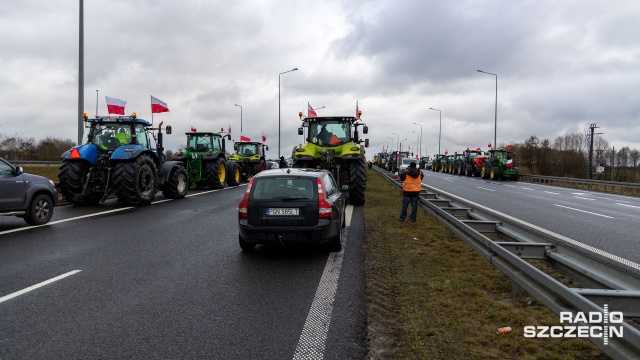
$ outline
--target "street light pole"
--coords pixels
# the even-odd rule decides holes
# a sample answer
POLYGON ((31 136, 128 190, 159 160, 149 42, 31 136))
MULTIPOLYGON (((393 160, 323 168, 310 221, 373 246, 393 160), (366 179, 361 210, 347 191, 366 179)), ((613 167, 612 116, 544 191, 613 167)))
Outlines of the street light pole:
POLYGON ((280 93, 281 75, 290 72, 298 70, 298 68, 296 68, 280 73, 279 74, 279 85, 278 100, 279 112, 278 133, 278 158, 282 157, 281 156, 281 151, 280 153, 281 147, 281 113, 280 108, 281 110, 280 93))
POLYGON ((393 150, 393 138, 391 137, 386 137, 391 140, 391 145, 390 149, 392 153, 393 150))
MULTIPOLYGON (((391 132, 393 133, 390 134, 393 134, 397 135, 397 146, 400 146, 399 134, 391 132)), ((399 151, 401 150, 400 148, 399 151)), ((393 149, 392 150, 393 152, 393 149)))
POLYGON ((241 111, 241 126, 240 130, 242 134, 242 106, 237 104, 235 104, 235 106, 240 107, 241 111))
POLYGON ((415 125, 417 125, 421 127, 419 143, 419 157, 421 158, 422 141, 422 125, 417 123, 412 123, 415 125))
POLYGON ((440 148, 441 142, 441 110, 436 109, 434 108, 430 108, 431 110, 438 111, 440 114, 440 120, 439 133, 439 137, 438 154, 442 153, 441 152, 441 146, 440 148))
MULTIPOLYGON (((412 131, 412 132, 417 134, 418 136, 418 143, 416 143, 416 145, 417 147, 420 141, 420 133, 419 133, 416 131, 412 131)), ((418 158, 422 157, 420 156, 420 152, 418 151, 417 150, 418 156, 418 158)))
POLYGON ((497 148, 497 98, 498 82, 498 78, 497 74, 486 72, 481 70, 477 70, 478 72, 487 74, 495 76, 496 83, 495 90, 495 108, 494 115, 495 113, 494 126, 494 140, 493 149, 497 148))

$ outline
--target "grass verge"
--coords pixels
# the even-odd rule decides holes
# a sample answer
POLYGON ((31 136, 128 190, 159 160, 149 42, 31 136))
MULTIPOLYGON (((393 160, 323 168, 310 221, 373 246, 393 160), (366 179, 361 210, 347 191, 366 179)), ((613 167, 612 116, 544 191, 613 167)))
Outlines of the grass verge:
POLYGON ((416 223, 398 222, 401 204, 401 193, 374 171, 369 171, 367 182, 367 200, 364 207, 366 236, 365 247, 369 352, 368 359, 513 359, 606 359, 605 355, 587 339, 549 338, 524 338, 523 327, 529 325, 559 325, 558 316, 530 296, 514 299, 511 294, 511 280, 477 254, 462 241, 452 237, 447 229, 421 209, 416 223), (496 335, 496 329, 510 325, 514 332, 506 335, 496 335))

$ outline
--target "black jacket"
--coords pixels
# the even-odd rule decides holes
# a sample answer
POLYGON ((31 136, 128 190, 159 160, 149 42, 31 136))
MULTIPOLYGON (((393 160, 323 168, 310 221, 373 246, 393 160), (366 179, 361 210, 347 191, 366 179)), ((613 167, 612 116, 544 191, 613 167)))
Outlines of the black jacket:
MULTIPOLYGON (((404 170, 399 174, 399 178, 402 182, 406 179, 406 175, 408 174, 414 178, 419 176, 420 180, 424 179, 424 175, 419 168, 412 168, 410 167, 405 170, 404 170)), ((419 196, 419 192, 409 192, 403 191, 403 196, 408 196, 412 197, 415 196, 419 196)))

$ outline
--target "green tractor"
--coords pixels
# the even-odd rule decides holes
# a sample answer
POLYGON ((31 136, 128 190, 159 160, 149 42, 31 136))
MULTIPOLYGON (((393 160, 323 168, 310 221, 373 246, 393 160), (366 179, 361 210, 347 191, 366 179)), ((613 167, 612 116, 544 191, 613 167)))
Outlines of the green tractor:
POLYGON ((432 171, 438 172, 442 171, 444 172, 445 170, 447 155, 443 154, 436 154, 434 160, 432 164, 432 171))
POLYGON ((268 168, 265 155, 268 148, 268 146, 259 142, 235 142, 234 147, 235 153, 230 156, 228 160, 238 162, 240 169, 240 177, 241 181, 247 181, 248 178, 268 168))
POLYGON ((506 149, 493 149, 488 151, 488 157, 484 162, 481 171, 481 175, 483 179, 497 180, 506 179, 514 181, 517 181, 519 177, 519 173, 517 167, 513 166, 513 154, 509 145, 506 149))
POLYGON ((230 139, 230 135, 223 136, 221 133, 207 132, 187 132, 187 145, 185 149, 180 149, 177 153, 173 154, 172 160, 182 162, 187 172, 189 179, 189 185, 194 184, 198 186, 206 186, 210 189, 219 189, 229 186, 236 186, 239 184, 240 176, 239 164, 235 161, 231 160, 227 161, 225 157, 225 138, 230 139))
POLYGON ((317 168, 329 170, 334 176, 340 189, 349 191, 350 204, 361 205, 365 203, 366 174, 365 148, 369 146, 369 139, 360 140, 358 129, 360 125, 364 134, 368 134, 368 127, 363 123, 358 123, 359 119, 355 117, 303 117, 302 113, 298 113, 303 124, 298 130, 298 135, 304 135, 306 130, 306 144, 295 146, 292 153, 293 167, 300 168, 317 168))

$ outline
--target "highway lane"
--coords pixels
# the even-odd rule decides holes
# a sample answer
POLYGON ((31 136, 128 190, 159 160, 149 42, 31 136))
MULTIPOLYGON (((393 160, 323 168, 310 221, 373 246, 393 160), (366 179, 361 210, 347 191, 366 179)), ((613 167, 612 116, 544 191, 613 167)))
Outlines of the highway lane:
POLYGON ((542 185, 509 181, 492 181, 479 178, 446 174, 423 170, 425 176, 424 183, 522 220, 634 262, 640 264, 640 222, 637 221, 640 216, 640 198, 542 185))
POLYGON ((237 242, 237 205, 245 188, 239 187, 192 196, 183 200, 160 202, 141 208, 122 208, 113 199, 94 207, 58 207, 50 225, 32 228, 11 221, 0 224, 0 298, 59 275, 75 270, 81 271, 65 278, 0 303, 0 359, 42 358, 253 358, 293 358, 298 345, 317 346, 327 359, 365 358, 366 322, 364 302, 363 243, 362 207, 353 208, 353 215, 344 235, 344 252, 328 254, 324 249, 312 247, 258 247, 254 253, 242 254, 237 242), (311 323, 311 329, 327 325, 326 341, 320 345, 300 339, 308 317, 327 264, 336 259, 340 261, 335 299, 329 313, 330 324, 311 323), (69 221, 73 218, 112 210, 112 212, 69 221))

